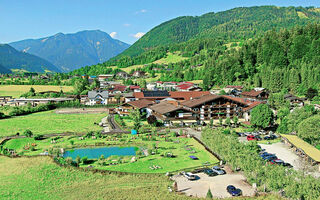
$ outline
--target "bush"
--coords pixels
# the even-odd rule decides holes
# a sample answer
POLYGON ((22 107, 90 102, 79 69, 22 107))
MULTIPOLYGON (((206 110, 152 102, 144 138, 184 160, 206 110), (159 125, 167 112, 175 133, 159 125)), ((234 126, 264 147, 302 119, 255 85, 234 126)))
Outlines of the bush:
POLYGON ((39 134, 35 136, 34 137, 35 140, 40 140, 44 139, 44 136, 40 134, 39 134))
POLYGON ((24 135, 27 137, 32 137, 33 135, 32 131, 28 129, 24 131, 24 135))

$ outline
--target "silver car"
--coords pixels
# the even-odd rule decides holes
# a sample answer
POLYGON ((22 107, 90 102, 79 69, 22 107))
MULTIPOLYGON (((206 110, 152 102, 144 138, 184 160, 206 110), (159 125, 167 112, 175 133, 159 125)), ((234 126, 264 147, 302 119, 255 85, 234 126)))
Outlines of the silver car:
POLYGON ((225 170, 224 170, 217 166, 213 166, 215 167, 212 167, 212 170, 219 175, 221 175, 226 174, 225 170))

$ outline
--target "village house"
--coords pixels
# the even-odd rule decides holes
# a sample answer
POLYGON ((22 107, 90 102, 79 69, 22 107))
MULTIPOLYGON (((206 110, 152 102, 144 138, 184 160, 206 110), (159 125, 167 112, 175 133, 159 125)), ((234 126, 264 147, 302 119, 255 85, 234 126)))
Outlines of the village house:
POLYGON ((253 90, 249 91, 245 91, 241 93, 241 97, 246 98, 257 100, 267 100, 269 96, 269 93, 263 88, 254 88, 253 90))
POLYGON ((121 79, 126 79, 130 78, 130 75, 127 73, 123 71, 121 71, 117 73, 116 76, 121 79))
POLYGON ((118 84, 114 84, 116 85, 112 85, 112 87, 107 89, 109 93, 114 94, 119 94, 124 93, 127 89, 128 87, 124 85, 118 84))
POLYGON ((145 112, 147 112, 147 107, 154 104, 154 102, 149 100, 143 99, 142 100, 132 101, 125 103, 120 106, 116 109, 116 112, 121 116, 128 116, 132 110, 137 109, 142 113, 145 112))
POLYGON ((132 76, 137 78, 141 78, 147 75, 146 74, 144 71, 136 71, 134 72, 133 72, 132 76))
POLYGON ((201 91, 202 89, 194 84, 195 83, 188 82, 184 82, 176 86, 176 90, 179 91, 201 91))
POLYGON ((295 96, 291 94, 286 94, 285 96, 284 94, 284 99, 288 101, 289 101, 291 106, 297 106, 301 107, 304 106, 304 101, 308 100, 305 98, 300 98, 295 96))
POLYGON ((12 96, 0 96, 0 106, 2 106, 7 105, 7 103, 13 100, 12 96))
POLYGON ((132 85, 130 86, 129 87, 129 91, 134 92, 141 92, 141 87, 139 86, 132 85))
POLYGON ((98 76, 98 78, 99 82, 104 81, 106 81, 111 79, 115 76, 112 74, 102 74, 98 76))
POLYGON ((29 104, 32 106, 36 106, 42 104, 55 103, 59 103, 63 102, 72 101, 75 99, 73 98, 50 98, 36 99, 32 99, 21 98, 17 99, 14 99, 10 105, 13 106, 25 106, 29 104))
POLYGON ((108 104, 108 99, 109 95, 108 91, 103 91, 99 90, 97 91, 93 90, 95 91, 89 91, 88 93, 89 103, 88 101, 86 105, 94 105, 101 104, 105 105, 108 104))

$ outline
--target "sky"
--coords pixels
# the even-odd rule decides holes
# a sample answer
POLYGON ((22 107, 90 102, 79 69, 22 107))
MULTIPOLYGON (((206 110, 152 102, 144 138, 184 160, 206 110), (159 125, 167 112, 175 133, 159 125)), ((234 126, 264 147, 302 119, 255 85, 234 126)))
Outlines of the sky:
POLYGON ((320 7, 320 0, 0 0, 0 43, 7 43, 27 39, 35 39, 50 36, 60 32, 65 33, 73 33, 84 30, 100 30, 108 33, 114 38, 118 39, 127 43, 132 44, 152 28, 168 20, 181 16, 198 16, 210 12, 217 12, 239 7, 243 7, 265 5, 288 6, 311 6, 320 7))

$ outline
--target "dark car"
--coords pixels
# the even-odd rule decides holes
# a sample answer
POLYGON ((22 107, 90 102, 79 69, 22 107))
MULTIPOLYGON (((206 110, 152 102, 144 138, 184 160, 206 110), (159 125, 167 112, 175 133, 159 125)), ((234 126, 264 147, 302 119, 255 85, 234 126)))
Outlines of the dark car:
POLYGON ((268 161, 277 160, 278 159, 277 156, 273 155, 268 156, 264 157, 263 158, 263 159, 268 161))
POLYGON ((270 136, 266 136, 265 135, 264 140, 273 140, 277 138, 277 136, 273 135, 268 135, 270 136))
POLYGON ((209 176, 214 176, 219 175, 211 169, 207 168, 209 169, 204 169, 204 171, 203 172, 209 176))
POLYGON ((233 196, 239 196, 243 193, 242 192, 241 190, 236 188, 236 187, 232 185, 228 185, 227 188, 227 192, 233 196))

